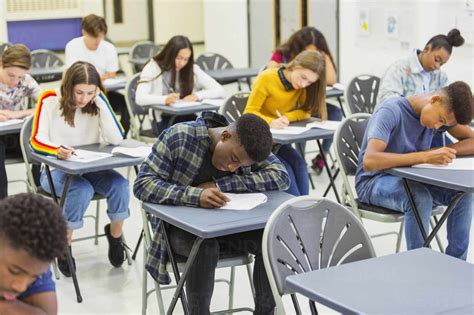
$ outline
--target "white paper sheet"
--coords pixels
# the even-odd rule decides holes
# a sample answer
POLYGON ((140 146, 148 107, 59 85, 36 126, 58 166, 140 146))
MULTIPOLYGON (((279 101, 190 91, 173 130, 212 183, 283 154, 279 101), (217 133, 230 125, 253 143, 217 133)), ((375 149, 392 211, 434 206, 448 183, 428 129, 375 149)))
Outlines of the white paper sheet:
POLYGON ((170 106, 177 108, 182 108, 194 106, 201 105, 201 102, 190 102, 182 101, 178 101, 176 102, 171 104, 170 106))
POLYGON ((0 122, 0 127, 5 126, 14 125, 16 124, 20 124, 24 122, 24 120, 22 119, 10 119, 3 122, 0 122))
POLYGON ((224 206, 219 209, 236 210, 248 210, 252 209, 261 204, 267 202, 267 196, 262 193, 244 193, 240 194, 230 193, 225 193, 226 196, 230 198, 231 201, 224 206))
POLYGON ((289 126, 287 127, 282 129, 278 129, 272 128, 270 130, 272 134, 286 134, 293 135, 300 134, 311 129, 308 127, 301 127, 293 126, 289 126))
POLYGON ((111 154, 107 153, 91 151, 87 150, 78 149, 74 151, 75 154, 71 156, 71 158, 64 161, 69 161, 85 163, 91 162, 102 159, 107 158, 112 156, 111 154))
POLYGON ((112 149, 112 155, 117 156, 141 157, 146 157, 151 153, 152 147, 150 146, 143 146, 131 148, 127 147, 123 147, 119 146, 112 149))
POLYGON ((471 158, 456 158, 451 164, 444 166, 444 165, 422 164, 413 165, 413 167, 422 168, 444 169, 449 170, 474 170, 474 157, 469 157, 471 158))
POLYGON ((103 83, 105 87, 109 86, 113 86, 125 83, 127 80, 127 78, 110 78, 105 80, 104 79, 103 83))
POLYGON ((334 131, 340 126, 341 122, 342 121, 333 121, 327 120, 325 121, 315 121, 307 124, 306 127, 313 128, 317 128, 329 130, 334 130, 334 131))

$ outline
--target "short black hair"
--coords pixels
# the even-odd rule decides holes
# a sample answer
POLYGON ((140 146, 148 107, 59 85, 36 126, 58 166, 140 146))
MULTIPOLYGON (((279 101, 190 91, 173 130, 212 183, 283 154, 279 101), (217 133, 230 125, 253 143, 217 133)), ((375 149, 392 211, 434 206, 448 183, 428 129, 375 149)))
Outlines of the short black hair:
POLYGON ((49 262, 65 254, 67 247, 67 230, 66 223, 59 206, 51 200, 37 194, 29 193, 21 193, 7 198, 0 201, 0 241, 5 242, 14 249, 22 249, 32 256, 42 261, 49 262))
POLYGON ((458 124, 467 125, 472 121, 474 108, 472 92, 468 84, 462 81, 457 81, 452 83, 448 86, 443 89, 447 95, 448 99, 449 108, 454 114, 456 120, 458 124))
POLYGON ((464 44, 464 39, 461 35, 460 30, 453 28, 455 29, 451 29, 447 35, 441 34, 435 36, 430 39, 425 46, 431 45, 431 51, 436 50, 440 48, 444 48, 451 55, 453 47, 458 47, 464 44))
POLYGON ((270 155, 272 147, 272 135, 268 123, 257 115, 251 114, 244 114, 234 123, 238 139, 248 155, 254 162, 260 162, 266 159, 270 155))

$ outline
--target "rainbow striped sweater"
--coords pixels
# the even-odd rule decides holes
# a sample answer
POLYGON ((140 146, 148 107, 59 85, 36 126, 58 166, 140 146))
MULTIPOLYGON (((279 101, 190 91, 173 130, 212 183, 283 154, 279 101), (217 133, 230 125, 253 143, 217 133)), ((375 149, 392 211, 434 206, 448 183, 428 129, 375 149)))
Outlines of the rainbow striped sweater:
POLYGON ((103 91, 94 99, 99 109, 99 114, 94 116, 86 113, 82 113, 81 109, 76 109, 74 120, 74 127, 70 126, 64 119, 61 114, 60 105, 60 95, 58 90, 45 90, 39 98, 33 123, 30 144, 33 150, 41 154, 57 156, 57 152, 60 146, 64 145, 73 147, 101 142, 116 145, 120 143, 124 136, 124 130, 115 115, 103 91))

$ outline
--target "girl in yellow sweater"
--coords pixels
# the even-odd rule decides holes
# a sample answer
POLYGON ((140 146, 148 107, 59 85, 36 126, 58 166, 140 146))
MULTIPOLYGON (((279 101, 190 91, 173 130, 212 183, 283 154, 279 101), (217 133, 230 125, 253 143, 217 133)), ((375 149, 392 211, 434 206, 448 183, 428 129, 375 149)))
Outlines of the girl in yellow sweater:
MULTIPOLYGON (((268 69, 261 73, 257 78, 245 109, 245 113, 254 113, 267 121, 271 128, 284 128, 292 122, 308 119, 312 116, 317 116, 323 119, 327 119, 326 98, 325 60, 323 55, 316 51, 304 51, 299 54, 288 64, 279 68, 268 69)), ((282 162, 286 166, 291 179, 291 183, 288 192, 296 196, 309 194, 308 172, 305 160, 291 145, 283 145, 275 153, 282 162)))

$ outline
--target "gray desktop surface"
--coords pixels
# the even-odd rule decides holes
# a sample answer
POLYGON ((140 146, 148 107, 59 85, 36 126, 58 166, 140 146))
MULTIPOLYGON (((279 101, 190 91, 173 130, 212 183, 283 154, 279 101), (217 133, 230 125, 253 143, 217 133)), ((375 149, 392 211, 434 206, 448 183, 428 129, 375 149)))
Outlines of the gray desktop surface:
POLYGON ((8 125, 4 126, 0 126, 0 136, 11 134, 20 133, 24 121, 16 124, 8 125))
POLYGON ((448 170, 428 168, 400 167, 401 168, 396 168, 385 170, 385 172, 395 176, 403 177, 411 180, 449 189, 471 193, 474 192, 474 170, 448 170))
POLYGON ((221 107, 217 105, 207 104, 206 104, 202 103, 204 104, 190 106, 186 107, 174 107, 171 105, 151 105, 150 107, 154 109, 162 111, 163 113, 177 116, 182 115, 187 115, 205 111, 215 111, 217 110, 221 107))
MULTIPOLYGON (((276 134, 272 135, 274 142, 280 144, 289 144, 313 140, 326 139, 332 139, 334 135, 334 130, 329 130, 317 128, 311 128, 311 129, 300 134, 276 134)), ((317 120, 314 118, 310 118, 310 119, 303 121, 294 122, 289 125, 291 126, 296 126, 303 127, 307 124, 317 120)))
POLYGON ((344 94, 344 92, 345 91, 334 88, 332 88, 326 91, 326 98, 333 98, 342 97, 344 94))
POLYGON ((228 69, 223 69, 205 70, 206 73, 217 81, 227 81, 253 77, 257 76, 259 72, 259 68, 232 68, 228 69))
POLYGON ((288 277, 286 281, 289 288, 292 292, 297 292, 313 300, 345 314, 351 313, 368 314, 474 314, 474 266, 463 261, 426 248, 365 260, 288 277))
POLYGON ((155 204, 144 202, 143 207, 147 212, 170 224, 202 238, 211 238, 260 229, 264 228, 267 221, 274 210, 287 200, 293 197, 293 196, 284 192, 274 191, 264 193, 268 196, 268 201, 250 210, 227 210, 198 208, 182 206, 155 204))
MULTIPOLYGON (((123 167, 139 165, 145 159, 142 157, 138 157, 114 156, 94 161, 89 163, 85 163, 60 160, 55 157, 52 157, 32 152, 32 158, 37 161, 48 165, 53 168, 58 169, 68 174, 74 175, 78 175, 86 173, 123 167)), ((91 145, 78 146, 74 149, 81 149, 102 152, 110 153, 115 146, 102 144, 89 144, 91 145)), ((137 147, 145 144, 134 140, 126 139, 119 146, 130 147, 137 147)))

